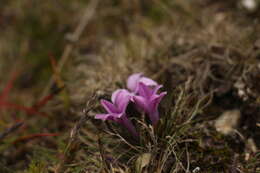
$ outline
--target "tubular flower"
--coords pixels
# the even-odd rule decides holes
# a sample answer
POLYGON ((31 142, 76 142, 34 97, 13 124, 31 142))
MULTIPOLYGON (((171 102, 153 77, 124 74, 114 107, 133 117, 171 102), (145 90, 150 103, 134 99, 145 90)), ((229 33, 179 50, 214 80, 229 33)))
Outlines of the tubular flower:
POLYGON ((113 93, 111 99, 112 102, 110 102, 106 100, 101 100, 101 104, 105 109, 108 112, 105 114, 98 114, 94 117, 97 119, 106 120, 111 120, 116 122, 122 125, 128 129, 134 137, 138 137, 138 134, 135 128, 132 123, 128 118, 126 114, 126 110, 128 103, 129 105, 130 99, 131 97, 129 92, 127 90, 123 89, 119 89, 114 92, 113 93))
POLYGON ((146 85, 142 82, 139 82, 138 91, 137 90, 138 95, 133 96, 133 99, 138 108, 144 111, 149 117, 149 118, 154 126, 157 122, 158 122, 159 118, 158 106, 161 100, 167 93, 168 92, 163 92, 159 94, 157 94, 157 92, 162 86, 163 85, 158 85, 153 88, 150 87, 146 85))
POLYGON ((128 77, 127 82, 127 88, 132 92, 135 94, 138 92, 139 83, 141 82, 146 85, 152 87, 158 86, 157 82, 156 82, 153 80, 149 78, 145 77, 140 73, 135 73, 128 77))

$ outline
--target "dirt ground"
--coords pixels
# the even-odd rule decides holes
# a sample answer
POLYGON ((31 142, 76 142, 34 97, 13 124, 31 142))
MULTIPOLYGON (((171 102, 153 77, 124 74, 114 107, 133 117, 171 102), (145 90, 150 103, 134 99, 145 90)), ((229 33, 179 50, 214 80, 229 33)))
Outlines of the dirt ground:
POLYGON ((227 1, 193 0, 136 0, 132 1, 104 0, 72 1, 68 0, 42 1, 28 0, 15 1, 1 0, 0 5, 0 168, 0 173, 83 173, 87 172, 94 173, 182 173, 255 173, 260 172, 260 23, 260 1, 252 0, 254 6, 247 6, 246 1, 231 0, 227 1), (160 120, 156 126, 152 126, 147 119, 130 104, 127 109, 140 135, 140 140, 134 140, 123 127, 112 121, 103 122, 94 118, 96 114, 105 112, 100 103, 101 98, 109 100, 113 91, 126 87, 126 80, 132 73, 141 73, 163 85, 162 91, 168 91, 159 106, 160 120))

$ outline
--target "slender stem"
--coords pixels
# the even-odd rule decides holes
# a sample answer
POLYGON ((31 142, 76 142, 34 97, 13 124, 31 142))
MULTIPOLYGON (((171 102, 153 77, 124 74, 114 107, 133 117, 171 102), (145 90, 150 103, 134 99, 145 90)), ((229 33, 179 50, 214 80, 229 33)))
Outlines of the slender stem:
POLYGON ((122 125, 125 126, 134 137, 137 138, 139 137, 139 135, 131 121, 125 116, 122 116, 121 121, 122 125))
POLYGON ((148 114, 151 121, 153 125, 156 125, 159 120, 159 114, 158 110, 154 110, 156 111, 150 111, 148 114))

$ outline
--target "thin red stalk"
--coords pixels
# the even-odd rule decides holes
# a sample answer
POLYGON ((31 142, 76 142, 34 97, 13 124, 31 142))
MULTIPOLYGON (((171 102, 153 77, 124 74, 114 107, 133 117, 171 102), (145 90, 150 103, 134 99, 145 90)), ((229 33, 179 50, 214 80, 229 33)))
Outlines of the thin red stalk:
POLYGON ((47 96, 46 96, 37 102, 33 107, 34 109, 38 110, 49 102, 54 96, 60 92, 63 88, 57 88, 59 89, 55 89, 52 93, 47 96))
POLYGON ((27 107, 15 104, 9 102, 5 102, 1 101, 0 104, 0 108, 1 106, 7 108, 20 110, 24 111, 29 114, 38 114, 43 116, 47 116, 48 115, 42 112, 40 112, 34 109, 35 108, 27 107))
POLYGON ((47 96, 42 99, 36 103, 33 107, 34 108, 37 110, 38 110, 46 104, 49 102, 47 101, 50 101, 53 97, 55 95, 51 94, 47 96))

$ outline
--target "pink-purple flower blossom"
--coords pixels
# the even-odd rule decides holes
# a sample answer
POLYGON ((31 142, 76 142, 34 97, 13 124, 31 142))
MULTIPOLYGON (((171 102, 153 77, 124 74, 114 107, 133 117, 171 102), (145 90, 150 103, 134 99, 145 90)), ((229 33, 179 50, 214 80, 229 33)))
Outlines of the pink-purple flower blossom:
POLYGON ((153 88, 148 86, 141 82, 139 84, 138 91, 138 95, 133 96, 133 99, 136 105, 148 115, 153 125, 154 125, 158 122, 159 118, 158 106, 161 100, 167 93, 168 92, 163 92, 159 94, 157 94, 158 90, 163 86, 161 85, 157 85, 157 86, 153 88))
POLYGON ((156 125, 160 117, 159 118, 158 106, 161 100, 167 93, 165 92, 157 93, 162 86, 163 85, 159 85, 153 80, 144 76, 140 73, 136 73, 128 77, 127 86, 128 90, 124 89, 119 89, 112 93, 111 100, 112 102, 105 100, 101 100, 101 104, 105 109, 108 112, 104 114, 98 114, 94 117, 97 119, 106 120, 111 120, 121 124, 126 127, 133 136, 137 138, 138 134, 134 126, 128 118, 126 113, 126 109, 129 103, 133 102, 139 111, 141 111, 147 114, 152 124, 156 125))
POLYGON ((136 94, 138 91, 139 83, 141 82, 148 86, 149 86, 153 87, 159 85, 155 81, 149 78, 145 77, 144 77, 142 73, 136 73, 134 74, 133 74, 128 77, 127 84, 127 88, 132 92, 136 94))
POLYGON ((123 89, 119 89, 114 92, 111 97, 112 103, 106 100, 101 100, 101 104, 105 109, 108 112, 105 114, 98 114, 94 117, 97 119, 106 120, 111 120, 121 124, 127 128, 132 134, 134 137, 138 137, 138 134, 135 128, 132 123, 128 118, 126 114, 126 109, 130 101, 130 94, 127 90, 123 89))

